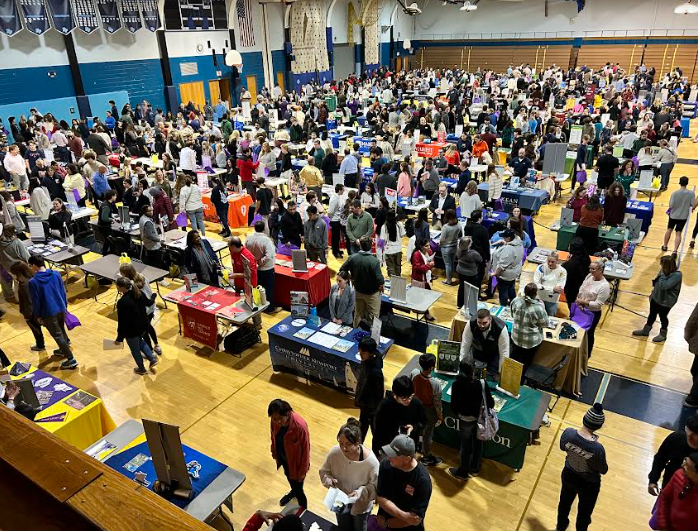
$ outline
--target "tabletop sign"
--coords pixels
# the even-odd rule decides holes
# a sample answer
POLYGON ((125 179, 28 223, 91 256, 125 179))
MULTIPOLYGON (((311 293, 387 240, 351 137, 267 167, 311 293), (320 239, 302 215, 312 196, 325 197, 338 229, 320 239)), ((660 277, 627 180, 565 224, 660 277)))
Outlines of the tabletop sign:
POLYGON ((374 316, 371 328, 371 336, 375 341, 377 345, 380 345, 382 322, 379 317, 374 316))
POLYGON ((385 191, 385 196, 387 200, 389 206, 393 206, 396 205, 397 201, 397 190, 388 188, 386 188, 385 191))
POLYGON ((575 144, 579 145, 582 141, 582 134, 583 130, 581 126, 572 126, 570 133, 569 144, 575 144))
POLYGON ((520 393, 520 386, 523 370, 523 364, 510 358, 505 358, 502 365, 501 378, 499 386, 502 390, 514 397, 518 397, 520 393))

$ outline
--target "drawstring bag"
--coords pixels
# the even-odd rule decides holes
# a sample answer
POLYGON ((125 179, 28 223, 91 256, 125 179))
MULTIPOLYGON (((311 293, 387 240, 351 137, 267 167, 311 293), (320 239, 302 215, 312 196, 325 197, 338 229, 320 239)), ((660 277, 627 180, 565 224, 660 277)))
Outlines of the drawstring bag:
POLYGON ((576 176, 577 184, 582 184, 586 182, 587 180, 587 174, 585 170, 580 170, 576 172, 576 176))
POLYGON ((593 312, 585 308, 579 307, 576 303, 572 303, 570 307, 570 319, 586 331, 589 331, 592 325, 594 317, 593 312))
POLYGON ((180 212, 177 216, 175 220, 176 223, 178 227, 182 228, 187 226, 188 220, 186 213, 187 212, 180 212))
POLYGON ((81 326, 81 322, 76 316, 72 314, 67 310, 64 313, 64 320, 65 326, 69 329, 67 330, 72 330, 77 327, 81 326))
POLYGON ((497 432, 499 427, 499 421, 496 411, 487 406, 487 400, 484 386, 486 385, 484 380, 480 380, 482 388, 482 404, 478 418, 477 425, 477 438, 482 441, 489 441, 493 439, 497 432))
POLYGON ((122 253, 119 258, 119 264, 129 264, 131 263, 131 259, 128 255, 127 253, 122 253))

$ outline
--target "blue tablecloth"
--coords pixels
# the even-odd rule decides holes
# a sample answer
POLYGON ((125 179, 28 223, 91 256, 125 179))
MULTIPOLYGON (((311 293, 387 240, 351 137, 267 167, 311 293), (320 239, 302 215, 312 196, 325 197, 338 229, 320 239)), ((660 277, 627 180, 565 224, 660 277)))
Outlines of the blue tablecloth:
MULTIPOLYGON (((157 477, 147 442, 144 442, 107 459, 105 464, 126 477, 133 479, 137 471, 146 473, 146 478, 150 483, 148 488, 152 491, 157 477), (142 465, 132 472, 123 467, 139 454, 143 454, 149 458, 142 465)), ((198 480, 190 476, 194 497, 189 500, 184 500, 173 498, 169 500, 180 508, 184 508, 223 472, 227 466, 185 445, 182 445, 186 464, 196 460, 201 466, 198 480)))
POLYGON ((360 136, 353 136, 353 142, 359 145, 359 153, 367 155, 370 151, 371 145, 370 145, 372 141, 375 141, 375 138, 366 137, 360 136))
POLYGON ((446 141, 449 142, 457 142, 459 139, 460 138, 456 135, 452 133, 446 136, 446 141))
MULTIPOLYGON (((305 328, 319 330, 330 321, 319 318, 320 325, 312 324, 308 318, 288 317, 268 330, 269 348, 273 369, 277 372, 281 370, 317 380, 336 388, 355 391, 356 379, 360 363, 358 351, 358 342, 354 340, 354 336, 358 330, 354 329, 345 336, 338 339, 353 343, 346 353, 293 335, 305 328), (295 319, 300 319, 305 323, 299 327, 292 324, 295 319)), ((379 351, 384 358, 394 341, 390 340, 378 346, 379 351)))
POLYGON ((339 149, 339 142, 347 139, 347 135, 345 134, 331 133, 327 136, 331 141, 334 149, 339 149))
POLYGON ((690 118, 686 117, 682 117, 681 119, 682 135, 683 138, 690 138, 690 118))
MULTIPOLYGON (((543 204, 548 202, 549 197, 547 191, 535 189, 522 188, 516 189, 504 188, 502 192, 502 201, 506 211, 510 211, 516 206, 524 210, 527 210, 533 213, 537 213, 543 204)), ((488 182, 478 184, 478 192, 483 202, 487 202, 488 198, 488 182)))
POLYGON ((642 226, 641 230, 647 234, 652 222, 654 207, 654 203, 652 202, 632 200, 628 200, 626 207, 626 213, 634 215, 637 219, 642 219, 642 226))
POLYGON ((443 178, 442 177, 441 182, 447 184, 449 187, 451 191, 455 190, 455 185, 457 185, 458 181, 458 179, 452 178, 443 178))

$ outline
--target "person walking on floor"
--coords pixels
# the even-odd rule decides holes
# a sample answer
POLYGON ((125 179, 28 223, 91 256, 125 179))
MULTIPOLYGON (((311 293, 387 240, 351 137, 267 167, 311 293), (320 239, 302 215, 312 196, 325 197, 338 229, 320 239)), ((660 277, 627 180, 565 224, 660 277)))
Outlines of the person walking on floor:
POLYGON ((601 261, 595 261, 589 265, 589 273, 583 282, 580 288, 575 302, 579 307, 588 309, 593 315, 593 320, 591 326, 587 332, 588 342, 588 357, 591 357, 595 340, 595 331, 601 318, 603 305, 605 304, 610 296, 610 285, 604 277, 604 263, 601 261))
POLYGON ((598 436, 595 432, 601 429, 605 421, 605 415, 601 403, 597 403, 585 413, 583 420, 583 425, 579 430, 572 427, 566 428, 560 438, 560 447, 567 455, 562 473, 562 485, 558 507, 557 524, 556 531, 566 531, 569 525, 569 514, 575 498, 579 497, 577 512, 576 531, 586 531, 591 523, 591 517, 601 488, 601 476, 608 472, 605 449, 598 441, 598 436))
POLYGON ((8 222, 2 228, 2 236, 0 239, 0 284, 3 296, 6 301, 15 297, 15 283, 13 278, 9 272, 14 264, 21 261, 29 261, 30 255, 26 247, 18 237, 16 228, 13 223, 8 222))
POLYGON ((355 290, 356 301, 353 327, 358 327, 363 318, 370 324, 374 317, 380 317, 381 296, 384 289, 384 279, 378 259, 371 252, 371 239, 363 237, 360 241, 360 252, 352 254, 346 262, 340 267, 340 271, 348 271, 351 275, 355 290))
POLYGON ((138 272, 131 263, 125 263, 120 266, 119 271, 120 275, 131 280, 141 292, 144 297, 147 321, 148 321, 145 337, 144 338, 149 348, 159 355, 162 355, 162 350, 158 342, 157 334, 154 328, 153 323, 156 305, 156 296, 153 292, 148 279, 138 272))
POLYGON ((340 216, 344 201, 344 185, 338 183, 335 186, 335 192, 330 197, 327 214, 330 219, 330 224, 332 231, 332 250, 333 256, 337 259, 343 258, 343 253, 340 248, 340 241, 342 233, 342 229, 340 216))
POLYGON ((511 357, 524 365, 523 374, 533 361, 537 350, 543 339, 543 330, 548 324, 548 315, 542 302, 537 298, 538 289, 535 283, 530 283, 525 286, 523 295, 515 298, 512 302, 510 308, 513 324, 511 338, 513 344, 511 357))
POLYGON ((202 236, 205 236, 205 227, 203 217, 203 211, 204 207, 201 197, 201 192, 197 184, 192 181, 191 177, 187 176, 185 179, 185 183, 180 192, 178 205, 180 211, 186 212, 193 230, 198 230, 202 236))
POLYGON ((662 489, 664 489, 687 457, 698 450, 698 413, 687 419, 684 429, 673 432, 665 438, 654 456, 651 470, 648 476, 649 481, 648 492, 653 496, 659 496, 659 482, 662 478, 662 489))
POLYGON ((474 375, 473 366, 468 359, 461 358, 459 366, 459 372, 452 386, 451 393, 451 407, 453 414, 457 415, 460 438, 460 462, 458 467, 450 467, 446 470, 452 477, 462 480, 466 480, 479 474, 482 458, 483 443, 477 436, 477 423, 484 397, 488 408, 494 408, 494 401, 488 386, 484 380, 476 379, 474 375))
POLYGON ((443 422, 442 389, 438 379, 431 377, 436 365, 436 358, 434 354, 427 353, 419 356, 419 368, 415 368, 411 374, 415 395, 422 403, 425 409, 426 419, 422 435, 422 455, 421 462, 426 466, 435 466, 443 461, 440 457, 435 456, 431 453, 433 436, 435 428, 443 422))
POLYGON ((309 260, 327 264, 328 234, 327 226, 324 220, 319 217, 317 207, 312 205, 307 208, 308 219, 304 224, 304 244, 309 260))
POLYGON ((18 261, 13 264, 10 269, 10 273, 15 277, 18 283, 17 292, 17 296, 19 304, 19 310, 25 320, 33 335, 36 343, 30 347, 30 351, 39 352, 45 350, 45 343, 40 324, 33 310, 30 292, 29 291, 29 282, 34 275, 29 265, 23 261, 18 261))
POLYGON ((692 213, 696 208, 696 202, 695 193, 687 188, 689 181, 688 177, 682 176, 679 180, 680 188, 671 194, 669 204, 669 217, 667 229, 665 233, 662 247, 662 251, 668 251, 668 244, 673 230, 675 233, 674 247, 673 254, 677 254, 681 242, 683 230, 692 213))
POLYGON ((339 531, 365 531, 367 527, 367 520, 373 508, 378 481, 379 461, 368 446, 363 444, 363 438, 358 420, 350 417, 345 424, 341 427, 337 435, 337 445, 330 449, 319 472, 322 484, 327 488, 336 488, 356 500, 343 506, 342 510, 336 514, 339 531))
POLYGON ((448 286, 456 284, 452 280, 458 243, 463 234, 463 232, 456 216, 455 210, 447 210, 444 215, 444 223, 441 229, 441 234, 439 242, 444 263, 445 274, 446 278, 441 282, 448 286))
POLYGON ((365 440, 370 426, 375 435, 373 423, 376 412, 385 394, 384 389, 383 360, 378 350, 376 341, 370 337, 363 337, 359 343, 359 353, 361 360, 357 377, 357 381, 354 404, 360 409, 360 423, 362 440, 365 440))
POLYGON ((464 236, 458 241, 457 250, 456 271, 459 280, 457 296, 457 308, 462 308, 465 302, 465 282, 477 287, 479 296, 480 281, 479 272, 482 265, 482 258, 478 252, 472 248, 473 239, 469 236, 464 236))
POLYGON ((684 338, 688 345, 688 351, 694 355, 694 359, 691 366, 690 371, 693 381, 691 389, 687 397, 684 401, 684 406, 690 408, 698 408, 698 304, 697 304, 686 323, 684 330, 684 338))
POLYGON ((146 306, 148 301, 136 284, 128 278, 123 276, 116 279, 116 287, 121 296, 117 304, 117 316, 118 324, 115 344, 119 345, 125 340, 136 363, 134 372, 139 375, 146 375, 146 370, 143 363, 143 355, 148 359, 151 372, 155 373, 155 367, 159 361, 145 341, 144 336, 147 332, 149 322, 146 313, 146 306))
POLYGON ((231 237, 231 232, 229 227, 228 218, 229 205, 226 191, 224 186, 218 177, 214 177, 213 182, 215 185, 211 193, 211 201, 215 208, 217 215, 222 226, 222 231, 218 233, 224 238, 231 237))
POLYGON ((271 420, 271 452, 278 469, 282 467, 289 483, 291 490, 280 499, 280 506, 286 506, 293 498, 304 509, 308 507, 308 502, 303 488, 303 484, 310 467, 310 439, 308 426, 306 422, 299 414, 294 411, 289 403, 281 399, 273 399, 268 406, 268 415, 271 420))
POLYGON ((682 273, 678 271, 675 258, 669 255, 661 256, 660 263, 660 270, 656 277, 652 280, 653 288, 650 297, 650 309, 646 324, 643 328, 632 332, 632 336, 639 336, 644 337, 648 336, 657 317, 659 315, 661 326, 659 334, 652 339, 653 342, 660 343, 665 341, 669 326, 668 315, 670 310, 676 304, 681 290, 682 278, 682 273))
POLYGON ((46 269, 44 259, 39 256, 33 256, 28 259, 28 263, 35 275, 29 281, 29 290, 33 313, 39 323, 47 329, 57 344, 59 348, 52 353, 65 358, 59 368, 64 369, 74 369, 78 367, 78 362, 74 357, 70 347, 70 341, 65 330, 64 320, 67 309, 67 300, 65 288, 60 274, 56 271, 46 269))

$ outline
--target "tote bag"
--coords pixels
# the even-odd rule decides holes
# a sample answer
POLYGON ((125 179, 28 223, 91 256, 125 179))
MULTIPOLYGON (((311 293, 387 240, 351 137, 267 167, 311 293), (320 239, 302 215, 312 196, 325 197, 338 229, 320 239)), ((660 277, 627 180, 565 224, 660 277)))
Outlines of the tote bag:
POLYGON ((587 309, 579 307, 576 303, 572 303, 570 307, 570 319, 586 331, 590 329, 592 325, 594 317, 593 312, 587 309))
POLYGON ((497 432, 499 427, 499 422, 497 414, 495 410, 487 407, 485 388, 485 384, 484 380, 480 380, 482 388, 482 399, 483 401, 477 423, 477 438, 482 441, 488 441, 493 439, 497 432))
POLYGON ((77 317, 66 310, 64 313, 64 320, 65 326, 69 329, 67 330, 72 330, 77 327, 82 325, 77 317))
POLYGON ((582 184, 586 182, 587 180, 587 175, 585 170, 580 170, 576 172, 576 179, 578 184, 582 184))

